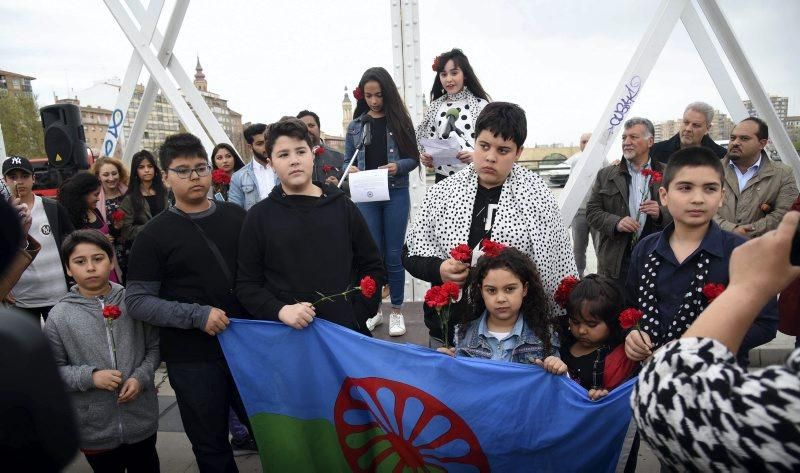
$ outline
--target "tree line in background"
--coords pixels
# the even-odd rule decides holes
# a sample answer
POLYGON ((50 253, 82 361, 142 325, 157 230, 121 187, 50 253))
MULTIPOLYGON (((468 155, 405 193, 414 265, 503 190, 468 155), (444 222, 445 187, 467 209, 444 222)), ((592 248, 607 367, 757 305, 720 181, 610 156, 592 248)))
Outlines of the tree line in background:
POLYGON ((10 94, 6 91, 0 89, 0 122, 7 155, 21 155, 27 157, 45 157, 43 130, 39 115, 39 108, 36 102, 36 97, 30 97, 10 94))

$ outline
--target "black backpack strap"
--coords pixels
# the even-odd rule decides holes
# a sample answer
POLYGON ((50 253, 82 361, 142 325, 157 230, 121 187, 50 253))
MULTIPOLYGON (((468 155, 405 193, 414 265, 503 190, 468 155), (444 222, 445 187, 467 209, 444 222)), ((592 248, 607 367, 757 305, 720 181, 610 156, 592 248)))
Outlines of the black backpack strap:
POLYGON ((216 243, 214 243, 198 223, 187 214, 181 210, 174 206, 171 206, 170 210, 190 221, 198 231, 205 241, 215 258, 229 284, 229 288, 232 290, 234 283, 234 279, 232 274, 216 243))

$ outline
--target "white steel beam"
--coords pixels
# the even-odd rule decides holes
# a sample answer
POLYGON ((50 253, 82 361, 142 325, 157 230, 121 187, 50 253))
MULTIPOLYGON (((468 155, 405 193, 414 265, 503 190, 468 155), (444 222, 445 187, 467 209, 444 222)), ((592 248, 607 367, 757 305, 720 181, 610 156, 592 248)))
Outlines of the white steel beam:
MULTIPOLYGON (((124 121, 143 66, 143 62, 137 53, 132 51, 128 67, 124 76, 114 110, 113 110, 101 151, 101 156, 109 157, 113 156, 118 143, 125 140, 124 135, 124 121)), ((163 8, 164 0, 150 0, 146 12, 138 19, 141 26, 141 32, 146 39, 151 40, 156 29, 158 19, 163 8)), ((129 6, 135 4, 142 8, 138 0, 130 0, 129 6)))
MULTIPOLYGON (((136 116, 131 130, 129 144, 124 149, 123 161, 129 164, 133 154, 140 149, 140 143, 146 128, 150 113, 157 97, 159 86, 151 74, 144 89, 136 116)), ((163 67, 169 63, 177 37, 188 7, 188 0, 178 0, 174 7, 167 27, 166 40, 157 30, 153 36, 154 45, 158 53, 158 60, 163 67)), ((144 12, 140 10, 142 6, 135 1, 130 4, 133 15, 141 23, 144 12)), ((197 135, 202 139, 203 135, 197 135)))
MULTIPOLYGON (((133 22, 118 0, 104 0, 106 5, 136 51, 142 59, 145 66, 175 110, 181 120, 189 131, 199 137, 205 147, 211 149, 213 145, 204 131, 201 125, 175 86, 170 80, 161 63, 149 47, 150 42, 144 39, 141 32, 137 30, 133 22)), ((171 27, 179 29, 182 18, 177 22, 171 17, 167 35, 171 27)), ((176 5, 176 10, 183 1, 179 0, 176 5)), ((137 117, 142 113, 137 113, 137 117)))
POLYGON ((717 48, 713 43, 697 9, 693 2, 689 2, 684 9, 681 18, 683 24, 702 60, 733 121, 738 122, 749 116, 740 96, 717 48))
POLYGON ((651 22, 612 96, 584 151, 584 156, 577 163, 564 189, 559 198, 559 202, 565 226, 569 226, 586 194, 592 187, 596 175, 609 151, 610 146, 621 129, 657 60, 688 1, 689 0, 662 0, 651 22))
POLYGON ((719 41, 722 48, 759 115, 767 124, 771 131, 770 139, 780 155, 782 160, 793 168, 795 179, 800 183, 800 158, 792 143, 784 126, 774 109, 766 92, 755 73, 728 22, 726 18, 715 1, 711 0, 698 0, 700 7, 704 13, 712 30, 719 41))
MULTIPOLYGON (((163 62, 175 80, 204 127, 214 144, 225 143, 232 144, 229 138, 200 93, 196 88, 193 81, 186 72, 175 55, 171 53, 177 38, 180 26, 178 25, 173 34, 169 34, 163 39, 157 30, 154 36, 154 46, 159 50, 163 49, 163 44, 167 42, 169 54, 167 61, 163 62)), ((131 8, 135 17, 140 18, 144 13, 140 5, 136 5, 131 8)), ((183 3, 180 7, 184 16, 188 5, 188 0, 179 0, 176 9, 180 8, 178 4, 183 3)), ((206 150, 210 153, 211 149, 206 150)))
MULTIPOLYGON (((423 112, 423 92, 421 80, 418 0, 390 0, 390 4, 392 31, 392 47, 394 63, 393 77, 415 126, 420 122, 423 112)), ((410 196, 411 206, 410 215, 416 214, 425 194, 425 171, 422 175, 417 171, 410 173, 410 196)), ((426 282, 418 280, 406 273, 405 284, 405 299, 409 301, 418 301, 423 300, 424 294, 430 286, 426 282)))

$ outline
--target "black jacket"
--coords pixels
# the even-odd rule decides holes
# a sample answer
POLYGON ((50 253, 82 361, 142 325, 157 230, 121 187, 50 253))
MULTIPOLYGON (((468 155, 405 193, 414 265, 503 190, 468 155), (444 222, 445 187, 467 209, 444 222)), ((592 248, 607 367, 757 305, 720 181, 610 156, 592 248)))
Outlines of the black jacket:
MULTIPOLYGON (((671 138, 654 144, 650 151, 650 155, 653 160, 667 165, 669 158, 672 154, 680 149, 680 134, 678 133, 671 138)), ((712 151, 722 160, 727 153, 727 149, 717 144, 706 134, 701 141, 701 146, 712 151)))
POLYGON ((64 238, 75 230, 65 207, 56 201, 48 198, 42 198, 44 208, 52 233, 60 251, 64 238))
MULTIPOLYGON (((626 261, 630 256, 632 249, 632 233, 617 232, 616 225, 624 216, 637 217, 630 214, 628 203, 629 199, 629 184, 631 179, 626 160, 622 158, 619 164, 607 166, 599 171, 587 204, 587 218, 590 228, 598 232, 597 250, 598 274, 618 279, 621 285, 625 283, 624 276, 627 271, 626 261)), ((660 215, 658 220, 654 220, 651 216, 647 216, 643 230, 639 239, 661 230, 673 220, 667 208, 659 204, 660 215)), ((650 194, 656 202, 659 194, 660 184, 650 183, 650 194)), ((664 172, 664 165, 657 162, 651 162, 654 171, 664 172)))
MULTIPOLYGON (((248 211, 241 233, 239 249, 236 294, 245 309, 257 319, 278 320, 278 313, 283 306, 303 302, 314 302, 321 298, 320 294, 331 295, 340 293, 358 285, 361 278, 368 275, 375 279, 378 288, 385 284, 387 277, 380 253, 360 212, 354 204, 336 187, 315 183, 324 191, 321 197, 286 195, 280 185, 276 186, 267 198, 256 204, 248 211)), ((380 303, 379 289, 377 295, 368 300, 359 294, 351 294, 346 300, 342 297, 316 304, 316 316, 367 334, 366 319, 374 315, 380 303)))
MULTIPOLYGON (((53 236, 56 242, 59 253, 61 255, 61 248, 64 238, 75 230, 68 213, 65 207, 53 199, 46 198, 42 198, 43 205, 48 222, 53 236)), ((64 270, 65 278, 69 284, 70 279, 67 274, 65 269, 62 264, 62 270, 64 270)))

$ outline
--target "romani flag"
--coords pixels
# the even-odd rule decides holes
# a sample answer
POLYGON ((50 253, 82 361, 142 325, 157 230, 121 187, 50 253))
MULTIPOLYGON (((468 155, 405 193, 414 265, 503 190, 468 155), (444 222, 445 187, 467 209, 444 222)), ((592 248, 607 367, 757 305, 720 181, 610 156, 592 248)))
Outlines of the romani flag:
POLYGON ((220 335, 221 344, 252 423, 264 471, 297 472, 534 472, 614 471, 631 415, 630 396, 633 380, 622 385, 598 402, 589 401, 586 391, 567 377, 552 375, 535 366, 475 359, 453 358, 419 346, 398 344, 370 338, 318 318, 305 330, 296 330, 281 323, 232 319, 228 329, 220 335))

